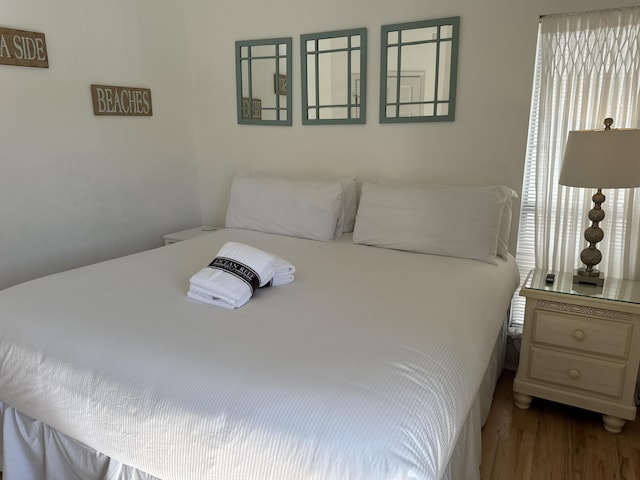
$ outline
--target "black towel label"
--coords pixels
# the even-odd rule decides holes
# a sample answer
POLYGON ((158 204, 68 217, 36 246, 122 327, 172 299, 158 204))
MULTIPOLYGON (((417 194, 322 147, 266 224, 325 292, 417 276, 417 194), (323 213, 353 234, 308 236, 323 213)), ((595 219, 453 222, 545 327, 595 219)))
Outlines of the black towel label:
POLYGON ((256 289, 260 287, 260 277, 255 271, 248 266, 235 260, 225 257, 216 257, 208 266, 211 268, 219 269, 233 275, 242 280, 250 286, 253 294, 256 289))

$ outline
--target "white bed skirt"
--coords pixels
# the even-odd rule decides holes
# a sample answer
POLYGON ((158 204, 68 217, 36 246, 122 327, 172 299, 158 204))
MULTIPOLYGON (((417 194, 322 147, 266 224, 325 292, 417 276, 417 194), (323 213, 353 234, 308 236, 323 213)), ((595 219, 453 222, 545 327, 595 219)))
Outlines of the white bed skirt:
MULTIPOLYGON (((157 478, 106 456, 39 421, 34 420, 11 407, 0 402, 0 463, 4 480, 157 480, 157 478)), ((490 410, 496 383, 503 368, 506 343, 506 322, 496 340, 492 356, 476 399, 464 425, 445 474, 441 480, 476 480, 480 479, 479 468, 481 457, 481 427, 484 423, 490 410)))
POLYGON ((0 418, 2 422, 0 433, 0 457, 3 475, 3 480, 116 480, 152 480, 156 478, 112 459, 59 432, 53 428, 22 413, 0 402, 0 418))
POLYGON ((481 430, 490 412, 496 385, 504 366, 509 317, 508 315, 500 331, 482 382, 474 403, 462 429, 447 468, 441 480, 480 480, 480 474, 479 467, 481 463, 482 450, 481 439, 481 430))

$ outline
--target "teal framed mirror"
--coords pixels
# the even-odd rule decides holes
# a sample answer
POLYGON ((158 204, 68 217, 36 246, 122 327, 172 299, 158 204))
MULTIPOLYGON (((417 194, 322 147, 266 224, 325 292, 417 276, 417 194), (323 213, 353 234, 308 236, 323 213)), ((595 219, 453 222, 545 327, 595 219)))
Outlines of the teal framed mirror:
POLYGON ((235 41, 236 75, 237 105, 237 124, 292 126, 291 96, 292 50, 292 37, 239 41, 235 41))
POLYGON ((456 88, 460 17, 450 17, 439 19, 389 25, 383 25, 381 29, 380 113, 380 123, 453 121, 455 117, 456 88))
POLYGON ((302 120, 303 124, 317 125, 326 124, 347 124, 366 123, 366 84, 367 28, 345 30, 301 35, 302 120))

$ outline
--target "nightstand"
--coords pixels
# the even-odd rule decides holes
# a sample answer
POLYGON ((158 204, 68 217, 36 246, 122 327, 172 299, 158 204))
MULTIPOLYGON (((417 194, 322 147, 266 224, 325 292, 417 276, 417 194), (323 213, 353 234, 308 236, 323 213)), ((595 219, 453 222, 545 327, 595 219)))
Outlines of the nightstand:
POLYGON ((199 236, 208 233, 217 229, 217 227, 203 226, 172 233, 163 236, 165 246, 171 244, 199 236))
POLYGON ((519 293, 527 299, 518 370, 513 384, 514 400, 517 407, 527 409, 534 396, 602 413, 604 428, 613 433, 620 432, 626 421, 635 419, 636 413, 635 393, 640 353, 640 282, 607 278, 603 287, 572 283, 572 273, 556 272, 554 284, 544 282, 548 271, 532 270, 519 293))

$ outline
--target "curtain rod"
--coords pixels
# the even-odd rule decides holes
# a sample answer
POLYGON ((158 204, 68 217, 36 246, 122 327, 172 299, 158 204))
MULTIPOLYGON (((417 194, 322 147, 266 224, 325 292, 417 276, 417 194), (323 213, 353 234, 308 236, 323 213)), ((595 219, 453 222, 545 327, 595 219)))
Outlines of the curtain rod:
POLYGON ((538 19, 542 19, 546 17, 559 16, 567 16, 581 14, 600 12, 612 12, 616 11, 636 9, 640 9, 640 6, 630 6, 626 7, 622 7, 602 9, 582 11, 576 12, 568 12, 548 14, 541 14, 538 19))

